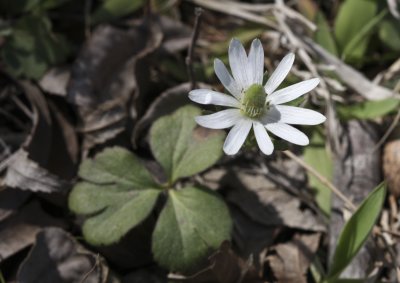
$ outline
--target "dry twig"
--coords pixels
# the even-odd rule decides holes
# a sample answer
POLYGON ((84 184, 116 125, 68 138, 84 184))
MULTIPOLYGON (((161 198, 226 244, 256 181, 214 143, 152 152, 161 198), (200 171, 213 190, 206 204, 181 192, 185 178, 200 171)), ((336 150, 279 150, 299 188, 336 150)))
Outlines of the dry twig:
POLYGON ((317 178, 322 183, 326 186, 339 198, 351 209, 355 211, 356 207, 350 199, 349 199, 337 188, 326 178, 322 175, 316 170, 312 167, 306 163, 300 158, 295 155, 295 154, 288 150, 282 152, 284 153, 284 154, 299 164, 299 165, 305 169, 317 178))
POLYGON ((371 151, 372 153, 379 149, 387 139, 399 123, 400 119, 400 110, 399 110, 396 115, 393 121, 382 137, 374 147, 371 151))
POLYGON ((100 265, 100 255, 98 254, 97 253, 95 262, 94 264, 90 270, 86 273, 80 282, 81 283, 85 283, 85 282, 91 273, 95 271, 94 270, 100 265))
POLYGON ((193 89, 196 87, 196 83, 194 74, 193 63, 194 49, 196 45, 196 41, 197 41, 200 29, 202 11, 203 11, 201 7, 196 7, 195 10, 195 17, 194 29, 192 35, 191 41, 188 52, 188 56, 186 57, 187 73, 188 71, 189 80, 191 83, 191 89, 193 89))

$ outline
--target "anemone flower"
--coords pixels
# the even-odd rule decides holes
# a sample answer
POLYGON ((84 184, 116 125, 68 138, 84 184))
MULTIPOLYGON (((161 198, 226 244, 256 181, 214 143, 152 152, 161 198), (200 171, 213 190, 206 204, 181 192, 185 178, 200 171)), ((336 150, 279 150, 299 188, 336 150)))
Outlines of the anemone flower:
POLYGON ((277 89, 289 72, 293 64, 295 56, 291 53, 285 56, 269 78, 265 85, 263 85, 264 66, 264 51, 260 40, 256 39, 252 42, 249 54, 247 55, 243 46, 238 40, 232 39, 229 48, 229 62, 232 74, 231 75, 221 60, 217 59, 214 62, 214 69, 217 76, 230 95, 207 89, 197 89, 190 92, 189 97, 192 101, 202 104, 213 104, 230 108, 208 115, 195 117, 196 122, 203 127, 214 129, 220 129, 231 128, 223 146, 224 152, 228 155, 236 154, 242 146, 252 127, 259 148, 265 154, 269 155, 273 152, 274 146, 268 134, 267 130, 276 136, 297 145, 307 145, 310 141, 305 134, 291 125, 316 125, 322 123, 326 120, 325 116, 315 111, 298 107, 283 105, 305 94, 315 88, 319 82, 318 78, 306 80, 278 90, 277 89))

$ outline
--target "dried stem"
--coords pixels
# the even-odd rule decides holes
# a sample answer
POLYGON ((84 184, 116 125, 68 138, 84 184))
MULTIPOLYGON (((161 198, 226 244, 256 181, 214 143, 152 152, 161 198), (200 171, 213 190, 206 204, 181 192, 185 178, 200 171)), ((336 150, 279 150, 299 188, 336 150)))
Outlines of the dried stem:
POLYGON ((187 73, 188 71, 189 80, 191 84, 191 89, 193 89, 196 87, 195 74, 194 76, 193 61, 194 51, 198 37, 200 29, 201 20, 201 16, 203 11, 203 9, 199 7, 195 7, 195 21, 191 41, 188 52, 188 56, 186 57, 187 73))
POLYGON ((302 167, 305 169, 317 178, 322 183, 328 187, 331 191, 345 203, 350 209, 355 210, 356 206, 337 188, 325 177, 312 167, 307 164, 300 158, 295 155, 295 154, 288 150, 282 152, 284 153, 284 154, 296 162, 302 167))
POLYGON ((399 110, 395 117, 393 121, 385 133, 382 137, 374 147, 371 152, 373 153, 374 152, 380 148, 385 142, 390 135, 399 123, 400 119, 400 110, 399 110))
POLYGON ((97 254, 96 257, 95 262, 91 269, 86 273, 80 282, 81 283, 85 283, 91 273, 95 271, 96 267, 98 267, 100 265, 100 261, 99 254, 97 254))

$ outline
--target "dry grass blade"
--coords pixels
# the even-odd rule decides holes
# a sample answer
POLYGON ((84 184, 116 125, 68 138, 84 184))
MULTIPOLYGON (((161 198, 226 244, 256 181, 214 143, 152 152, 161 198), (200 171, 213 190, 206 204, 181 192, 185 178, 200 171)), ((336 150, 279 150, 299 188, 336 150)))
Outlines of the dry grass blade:
POLYGON ((320 182, 327 186, 332 192, 346 204, 350 209, 355 210, 356 206, 337 188, 326 178, 322 175, 315 169, 307 164, 293 153, 291 151, 285 150, 287 151, 283 151, 284 154, 295 161, 301 166, 312 174, 317 178, 321 181, 320 182))
POLYGON ((400 97, 399 94, 395 93, 389 89, 375 84, 365 77, 364 75, 348 65, 344 63, 324 49, 319 45, 310 39, 305 38, 304 41, 315 53, 319 57, 327 63, 332 65, 335 67, 335 71, 342 81, 362 96, 369 100, 380 100, 392 97, 400 97))
POLYGON ((186 0, 204 8, 212 10, 233 16, 256 23, 260 24, 276 29, 278 29, 277 25, 272 21, 262 16, 257 15, 251 12, 241 9, 235 2, 227 1, 220 1, 198 0, 186 0))

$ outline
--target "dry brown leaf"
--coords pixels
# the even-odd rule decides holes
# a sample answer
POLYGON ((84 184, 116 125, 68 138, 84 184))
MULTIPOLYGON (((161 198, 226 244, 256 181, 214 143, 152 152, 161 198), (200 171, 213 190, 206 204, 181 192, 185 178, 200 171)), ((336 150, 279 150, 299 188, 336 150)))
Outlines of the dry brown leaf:
POLYGON ((400 173, 399 175, 400 169, 400 128, 398 127, 392 135, 392 138, 385 144, 383 152, 383 170, 385 177, 387 181, 389 191, 396 197, 399 198, 400 196, 400 173))
POLYGON ((140 57, 153 51, 161 42, 162 36, 154 24, 143 21, 126 30, 110 26, 100 26, 94 32, 78 57, 71 70, 71 78, 68 88, 67 99, 77 107, 81 124, 81 130, 84 136, 83 145, 85 152, 97 144, 101 144, 125 130, 127 120, 130 116, 128 107, 134 90, 138 88, 138 79, 134 71, 134 67, 140 57))
POLYGON ((21 149, 14 153, 9 163, 7 173, 4 181, 6 185, 12 188, 18 188, 23 190, 27 190, 35 192, 39 192, 52 193, 56 192, 66 193, 70 185, 68 182, 61 179, 39 165, 28 157, 28 154, 25 150, 21 149))
POLYGON ((267 257, 267 260, 274 276, 278 283, 307 283, 306 272, 312 262, 320 241, 320 233, 304 234, 297 233, 289 242, 276 245, 270 250, 274 253, 267 257))
POLYGON ((174 280, 174 282, 197 283, 207 283, 211 282, 216 283, 234 283, 238 282, 247 283, 260 283, 264 282, 259 276, 256 270, 252 265, 251 262, 246 262, 235 254, 230 247, 230 243, 226 241, 222 243, 218 251, 209 257, 210 266, 196 274, 190 277, 174 280))
POLYGON ((78 283, 82 282, 89 283, 116 283, 120 282, 117 278, 112 275, 109 269, 105 264, 103 258, 88 251, 74 240, 73 237, 61 229, 53 228, 46 228, 37 235, 35 244, 18 271, 17 278, 18 282, 31 283, 78 283))
POLYGON ((67 88, 68 82, 70 78, 70 68, 68 67, 57 67, 49 70, 44 75, 39 82, 40 87, 46 92, 60 96, 66 96, 67 92, 67 88))
POLYGON ((253 174, 237 168, 231 172, 230 177, 224 178, 222 182, 230 187, 230 189, 227 194, 227 200, 238 207, 250 217, 255 222, 269 226, 283 226, 310 231, 325 231, 326 228, 321 219, 316 216, 310 209, 302 208, 302 204, 299 198, 290 194, 270 181, 266 175, 258 174, 253 174))
POLYGON ((5 185, 14 188, 19 188, 25 190, 38 191, 50 193, 57 192, 65 192, 69 187, 69 182, 61 178, 71 179, 75 174, 75 168, 77 160, 78 147, 75 133, 72 127, 63 117, 60 111, 54 106, 52 112, 49 107, 49 104, 39 89, 32 84, 26 81, 22 81, 18 83, 29 100, 32 110, 32 128, 30 133, 20 148, 10 156, 7 166, 7 171, 4 182, 5 185), (60 136, 68 136, 68 139, 60 138, 60 136), (58 173, 62 178, 57 175, 58 173))
POLYGON ((37 201, 32 201, 21 209, 14 215, 8 218, 4 221, 0 223, 0 262, 12 256, 32 244, 35 240, 36 235, 43 227, 52 226, 64 226, 63 222, 50 216, 44 212, 37 201))
POLYGON ((279 232, 281 228, 272 226, 266 226, 262 224, 256 222, 252 220, 247 216, 239 209, 235 208, 231 208, 231 213, 234 223, 233 239, 235 244, 237 247, 240 256, 244 258, 248 258, 252 255, 254 264, 258 268, 262 268, 264 261, 264 253, 267 248, 271 246, 279 232))

